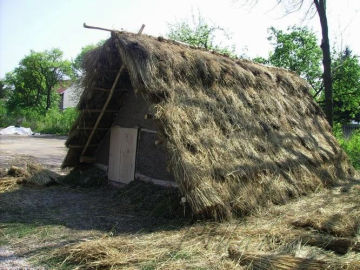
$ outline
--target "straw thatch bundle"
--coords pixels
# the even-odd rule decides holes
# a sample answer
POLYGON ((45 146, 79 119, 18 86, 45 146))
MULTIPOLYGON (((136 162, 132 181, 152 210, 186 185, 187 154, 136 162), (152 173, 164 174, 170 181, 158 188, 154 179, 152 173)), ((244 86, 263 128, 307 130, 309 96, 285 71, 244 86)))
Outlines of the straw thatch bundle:
MULTIPOLYGON (((84 91, 79 104, 80 114, 69 135, 67 146, 85 144, 90 132, 83 127, 93 126, 98 115, 88 109, 101 109, 107 97, 107 92, 95 90, 99 88, 110 88, 121 65, 127 69, 121 76, 115 92, 99 126, 110 127, 115 116, 111 111, 123 106, 121 97, 124 92, 134 90, 139 94, 143 95, 155 117, 159 132, 166 140, 166 146, 171 158, 169 166, 181 190, 195 213, 202 213, 219 219, 246 213, 255 208, 271 203, 279 204, 286 202, 289 198, 299 196, 323 187, 328 187, 343 181, 353 174, 353 169, 332 134, 329 126, 321 110, 310 96, 308 84, 298 76, 283 69, 268 67, 243 60, 235 60, 215 53, 193 48, 164 39, 113 31, 111 38, 103 45, 88 54, 85 63, 84 91)), ((64 167, 78 166, 82 148, 72 147, 63 162, 64 167)), ((87 157, 95 153, 96 147, 90 147, 103 138, 107 129, 98 129, 86 153, 87 157)))
POLYGON ((243 253, 233 246, 230 246, 228 250, 230 258, 237 261, 241 265, 246 265, 249 267, 246 269, 261 270, 267 269, 288 270, 296 269, 299 270, 323 270, 327 269, 340 270, 345 269, 350 270, 354 270, 359 269, 360 265, 360 261, 354 261, 346 263, 332 262, 328 261, 305 258, 301 258, 288 255, 278 255, 272 254, 268 255, 264 254, 248 253, 243 253))

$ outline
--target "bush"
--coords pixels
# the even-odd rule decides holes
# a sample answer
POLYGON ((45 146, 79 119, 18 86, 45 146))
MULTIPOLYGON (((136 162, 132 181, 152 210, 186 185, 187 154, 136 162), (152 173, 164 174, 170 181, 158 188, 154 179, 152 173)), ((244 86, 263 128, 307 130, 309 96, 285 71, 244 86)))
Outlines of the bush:
POLYGON ((0 105, 0 126, 5 127, 11 125, 16 125, 18 124, 24 127, 30 127, 34 132, 54 134, 63 135, 67 135, 70 129, 78 114, 77 110, 74 108, 68 108, 61 112, 58 108, 53 108, 48 110, 45 114, 34 109, 25 109, 14 111, 10 113, 6 111, 6 108, 0 105))
POLYGON ((0 98, 0 127, 4 126, 5 127, 9 125, 9 119, 7 111, 6 104, 5 100, 1 100, 0 98))
POLYGON ((338 141, 341 146, 347 154, 351 161, 354 168, 359 169, 360 169, 360 130, 355 131, 349 138, 344 138, 344 136, 342 130, 341 124, 338 123, 334 125, 334 134, 338 141))
POLYGON ((68 108, 61 112, 57 109, 50 109, 46 114, 41 121, 37 121, 34 130, 41 133, 47 133, 54 134, 67 135, 71 127, 77 116, 77 110, 74 108, 68 108))

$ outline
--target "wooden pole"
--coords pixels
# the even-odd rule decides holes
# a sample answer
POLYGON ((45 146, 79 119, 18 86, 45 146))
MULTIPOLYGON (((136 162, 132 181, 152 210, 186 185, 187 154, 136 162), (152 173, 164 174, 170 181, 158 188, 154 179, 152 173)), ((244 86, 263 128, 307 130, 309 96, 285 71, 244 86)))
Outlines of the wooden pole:
POLYGON ((111 32, 116 31, 118 30, 114 30, 100 27, 92 26, 90 26, 85 23, 83 23, 83 26, 84 28, 93 29, 107 31, 111 32))
POLYGON ((145 23, 144 25, 143 23, 139 31, 138 32, 139 36, 141 34, 145 27, 145 23))
MULTIPOLYGON (((112 32, 117 31, 119 30, 105 28, 93 26, 87 25, 84 21, 83 26, 84 28, 93 29, 99 30, 112 32)), ((141 34, 143 31, 145 27, 145 23, 144 25, 143 23, 139 31, 138 30, 138 34, 141 34)))

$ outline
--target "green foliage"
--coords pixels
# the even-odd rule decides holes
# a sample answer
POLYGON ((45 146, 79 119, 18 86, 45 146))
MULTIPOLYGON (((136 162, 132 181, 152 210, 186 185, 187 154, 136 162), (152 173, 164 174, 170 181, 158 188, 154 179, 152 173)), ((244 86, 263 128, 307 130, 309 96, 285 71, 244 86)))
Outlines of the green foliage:
POLYGON ((49 110, 41 121, 35 121, 34 126, 34 130, 41 133, 46 133, 63 135, 67 135, 73 123, 77 117, 77 110, 74 108, 68 108, 61 112, 55 108, 49 110))
POLYGON ((288 28, 287 31, 278 30, 273 27, 269 28, 270 35, 269 35, 268 39, 274 47, 274 51, 270 55, 267 63, 278 67, 282 67, 291 70, 295 72, 307 80, 316 92, 320 88, 322 72, 321 67, 322 52, 318 44, 318 41, 315 34, 305 27, 297 27, 293 26, 288 28))
POLYGON ((213 50, 231 56, 235 56, 235 46, 224 46, 220 44, 215 43, 216 34, 221 34, 226 38, 224 39, 230 40, 229 36, 224 29, 218 26, 211 25, 199 14, 196 18, 193 14, 191 22, 185 21, 178 22, 174 24, 169 24, 168 38, 189 44, 190 45, 202 48, 209 50, 213 50))
POLYGON ((345 51, 334 55, 332 63, 333 79, 333 89, 334 111, 334 120, 344 123, 350 122, 350 120, 360 120, 360 65, 359 60, 356 56, 352 55, 352 53, 348 47, 345 51))
POLYGON ((359 169, 360 169, 360 130, 355 131, 351 136, 350 138, 344 138, 342 127, 340 123, 336 123, 334 126, 333 130, 334 134, 338 141, 341 146, 347 154, 351 161, 354 168, 359 169))
MULTIPOLYGON (((30 127, 34 132, 54 134, 63 135, 67 135, 73 123, 77 117, 78 111, 74 108, 68 108, 60 112, 58 108, 53 108, 48 110, 45 115, 41 113, 35 109, 28 108, 9 112, 3 109, 6 107, 0 107, 0 126, 4 127, 12 125, 18 124, 25 127, 30 127)), ((1 106, 1 100, 0 103, 1 106)))
POLYGON ((4 81, 2 80, 0 80, 0 99, 5 99, 7 98, 9 93, 9 89, 6 86, 4 81))
MULTIPOLYGON (((324 93, 323 89, 321 65, 322 53, 317 40, 315 34, 305 27, 290 27, 286 31, 278 30, 271 26, 268 39, 275 48, 270 54, 268 59, 260 57, 253 59, 256 62, 264 64, 270 64, 274 66, 286 68, 295 72, 308 81, 313 88, 314 99, 323 107, 324 105, 324 93)), ((352 120, 360 121, 360 64, 358 58, 347 48, 344 52, 338 53, 333 53, 332 66, 333 95, 334 105, 334 120, 337 122, 346 123, 352 120)))
POLYGON ((83 47, 82 47, 81 51, 75 58, 72 62, 72 67, 74 75, 78 78, 81 77, 84 71, 83 66, 84 58, 85 58, 87 53, 92 50, 98 47, 103 45, 105 42, 105 40, 101 40, 96 44, 90 44, 83 47))
POLYGON ((6 101, 2 99, 0 99, 0 127, 1 125, 6 126, 8 126, 8 119, 7 114, 6 101))
POLYGON ((70 61, 61 59, 63 54, 59 49, 52 49, 52 50, 41 52, 36 52, 32 51, 20 61, 19 66, 12 72, 6 74, 5 83, 7 87, 11 89, 7 103, 8 111, 17 111, 28 108, 34 109, 45 114, 45 111, 55 106, 57 106, 58 96, 54 89, 55 85, 65 78, 73 77, 70 61))
POLYGON ((266 59, 262 57, 256 57, 251 60, 257 63, 264 64, 269 64, 269 63, 268 59, 266 59))

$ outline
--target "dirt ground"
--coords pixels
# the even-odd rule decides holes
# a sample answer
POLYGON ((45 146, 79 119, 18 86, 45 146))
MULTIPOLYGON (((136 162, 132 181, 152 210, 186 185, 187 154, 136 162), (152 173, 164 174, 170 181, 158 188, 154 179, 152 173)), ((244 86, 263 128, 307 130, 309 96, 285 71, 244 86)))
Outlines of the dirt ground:
POLYGON ((0 135, 0 168, 7 168, 12 161, 13 161, 15 157, 27 156, 31 156, 38 162, 45 166, 50 168, 55 171, 60 171, 60 166, 64 157, 66 153, 66 148, 64 144, 67 137, 62 136, 48 135, 27 136, 11 135, 0 135))

